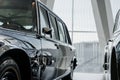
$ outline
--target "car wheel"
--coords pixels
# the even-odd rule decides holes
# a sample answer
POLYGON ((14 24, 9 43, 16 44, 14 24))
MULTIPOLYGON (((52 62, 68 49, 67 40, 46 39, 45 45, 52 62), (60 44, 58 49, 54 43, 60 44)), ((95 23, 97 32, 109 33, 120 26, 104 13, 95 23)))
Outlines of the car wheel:
POLYGON ((116 58, 116 55, 114 54, 112 54, 111 61, 111 80, 119 80, 118 75, 118 66, 116 58))
POLYGON ((21 80, 21 78, 19 68, 14 60, 10 58, 8 58, 4 59, 1 63, 0 61, 0 80, 21 80))

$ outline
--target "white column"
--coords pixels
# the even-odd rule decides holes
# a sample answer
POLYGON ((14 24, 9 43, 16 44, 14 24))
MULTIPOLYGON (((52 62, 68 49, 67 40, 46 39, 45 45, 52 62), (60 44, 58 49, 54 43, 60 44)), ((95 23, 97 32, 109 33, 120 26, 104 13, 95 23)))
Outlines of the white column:
POLYGON ((104 51, 103 48, 104 50, 104 47, 109 39, 110 39, 112 35, 113 25, 113 17, 111 7, 110 0, 91 0, 93 8, 94 15, 96 24, 97 31, 100 44, 101 48, 101 51, 104 51))
POLYGON ((53 9, 55 0, 47 0, 47 7, 52 10, 53 9))
POLYGON ((47 0, 39 0, 46 5, 47 0))
POLYGON ((50 9, 52 10, 54 5, 55 0, 39 0, 42 2, 50 9))

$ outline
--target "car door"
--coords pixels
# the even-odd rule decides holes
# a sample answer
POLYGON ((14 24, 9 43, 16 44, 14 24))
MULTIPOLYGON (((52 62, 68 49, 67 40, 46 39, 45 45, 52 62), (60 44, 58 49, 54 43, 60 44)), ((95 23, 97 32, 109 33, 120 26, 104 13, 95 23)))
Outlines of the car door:
POLYGON ((49 34, 45 33, 44 34, 44 30, 49 29, 47 30, 51 30, 50 27, 51 24, 49 20, 48 13, 47 9, 41 4, 39 4, 39 11, 40 21, 40 25, 41 29, 40 27, 41 36, 42 36, 41 40, 42 46, 41 44, 42 50, 43 51, 41 51, 44 56, 45 54, 45 58, 46 56, 49 61, 50 59, 50 64, 45 64, 45 70, 42 72, 41 77, 42 80, 54 80, 52 79, 56 78, 57 74, 56 75, 57 71, 56 73, 57 69, 57 64, 59 56, 59 49, 55 40, 56 37, 57 39, 57 35, 52 31, 52 33, 53 33, 55 34, 51 34, 51 32, 49 34), (49 57, 51 58, 48 58, 49 57))
POLYGON ((69 44, 68 46, 68 41, 67 37, 68 37, 66 34, 66 29, 64 23, 62 21, 62 19, 61 21, 58 17, 57 20, 57 24, 59 36, 59 45, 60 49, 59 53, 60 51, 59 56, 61 60, 58 65, 58 76, 60 76, 64 74, 68 69, 70 67, 71 59, 69 58, 74 57, 72 55, 74 54, 71 54, 72 49, 73 51, 72 46, 71 48, 69 44))

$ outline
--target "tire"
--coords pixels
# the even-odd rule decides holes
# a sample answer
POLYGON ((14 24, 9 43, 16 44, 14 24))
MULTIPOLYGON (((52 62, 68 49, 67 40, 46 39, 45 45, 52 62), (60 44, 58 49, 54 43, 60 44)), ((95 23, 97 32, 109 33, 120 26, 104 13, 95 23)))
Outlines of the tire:
POLYGON ((116 58, 116 56, 113 52, 111 59, 111 80, 119 80, 118 71, 118 66, 116 58))
POLYGON ((7 58, 3 60, 0 62, 0 80, 21 80, 20 71, 18 66, 14 60, 10 58, 7 58))

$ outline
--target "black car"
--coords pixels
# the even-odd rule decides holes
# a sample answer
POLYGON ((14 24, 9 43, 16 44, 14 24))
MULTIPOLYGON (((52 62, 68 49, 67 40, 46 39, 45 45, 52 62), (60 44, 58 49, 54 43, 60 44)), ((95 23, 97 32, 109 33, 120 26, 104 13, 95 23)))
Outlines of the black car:
POLYGON ((73 72, 74 68, 75 70, 77 59, 76 61, 75 51, 74 47, 72 45, 67 28, 64 22, 57 16, 38 0, 0 0, 0 80, 72 80, 73 72))
POLYGON ((120 80, 120 10, 119 10, 116 16, 115 22, 113 30, 113 36, 108 42, 105 48, 105 52, 104 65, 103 65, 105 72, 105 79, 108 80, 120 80))

